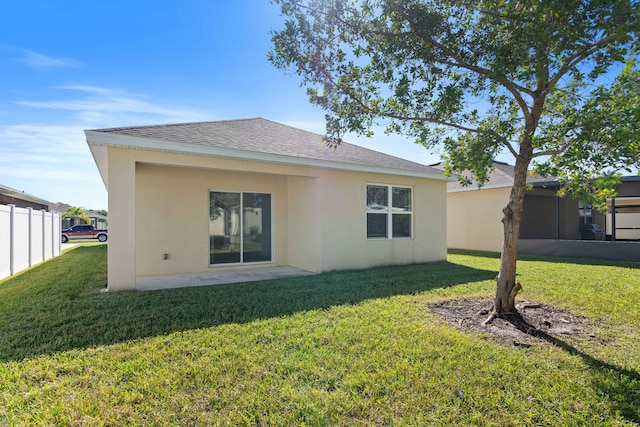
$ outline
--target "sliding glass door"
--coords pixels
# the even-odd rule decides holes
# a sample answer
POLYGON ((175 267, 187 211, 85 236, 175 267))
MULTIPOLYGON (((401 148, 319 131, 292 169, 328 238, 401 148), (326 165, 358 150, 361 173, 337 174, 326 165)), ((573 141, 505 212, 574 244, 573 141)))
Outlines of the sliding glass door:
POLYGON ((265 193, 235 192, 226 192, 210 191, 210 217, 209 222, 210 244, 210 265, 264 262, 272 262, 272 235, 271 194, 265 193))

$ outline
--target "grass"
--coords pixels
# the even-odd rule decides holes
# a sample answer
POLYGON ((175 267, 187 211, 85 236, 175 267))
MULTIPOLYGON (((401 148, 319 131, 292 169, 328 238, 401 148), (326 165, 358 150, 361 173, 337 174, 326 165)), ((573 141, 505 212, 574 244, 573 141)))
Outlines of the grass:
POLYGON ((503 346, 453 328, 426 311, 426 304, 442 299, 492 295, 499 261, 493 254, 455 252, 443 263, 328 273, 304 278, 161 291, 100 293, 106 282, 106 245, 79 246, 54 259, 0 283, 0 409, 0 425, 563 425, 640 425, 640 264, 590 262, 544 258, 525 258, 519 262, 519 279, 524 289, 521 298, 555 304, 594 320, 598 340, 561 338, 562 346, 545 343, 528 348, 503 346))

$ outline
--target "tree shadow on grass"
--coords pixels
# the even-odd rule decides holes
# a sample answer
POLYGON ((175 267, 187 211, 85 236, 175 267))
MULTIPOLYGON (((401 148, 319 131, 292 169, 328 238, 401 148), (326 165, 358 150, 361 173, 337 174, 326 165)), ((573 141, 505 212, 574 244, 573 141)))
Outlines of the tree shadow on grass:
MULTIPOLYGON (((557 263, 579 265, 602 266, 608 266, 635 269, 640 269, 640 262, 616 261, 602 259, 561 257, 529 255, 519 254, 518 257, 518 261, 539 261, 553 263, 557 263)), ((477 251, 457 249, 448 249, 449 254, 468 256, 480 257, 496 259, 500 259, 500 253, 496 252, 477 251)))
POLYGON ((420 293, 429 290, 494 279, 495 271, 481 270, 446 262, 381 268, 353 271, 339 271, 304 277, 256 282, 154 291, 101 293, 106 284, 106 247, 102 246, 80 247, 0 284, 0 360, 8 361, 68 350, 123 342, 180 331, 289 315, 302 311, 327 309, 332 306, 358 303, 371 299, 420 293))
POLYGON ((622 368, 595 358, 564 341, 551 335, 527 322, 524 318, 518 315, 502 317, 523 333, 542 339, 575 356, 579 356, 589 368, 592 375, 592 380, 594 384, 614 405, 613 409, 628 420, 635 423, 640 423, 640 373, 634 370, 622 368))

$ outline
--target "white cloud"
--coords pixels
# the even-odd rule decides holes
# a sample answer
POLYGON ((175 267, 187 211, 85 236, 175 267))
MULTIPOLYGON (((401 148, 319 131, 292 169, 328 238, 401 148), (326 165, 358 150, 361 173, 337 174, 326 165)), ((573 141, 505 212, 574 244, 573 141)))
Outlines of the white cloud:
POLYGON ((61 89, 74 90, 82 92, 91 93, 95 95, 106 95, 121 94, 125 94, 126 92, 119 91, 111 89, 101 87, 84 85, 63 85, 56 88, 61 89))
POLYGON ((77 67, 81 65, 79 61, 67 58, 57 58, 49 56, 29 50, 20 48, 14 48, 21 53, 20 57, 13 59, 17 62, 23 63, 33 69, 40 70, 55 68, 77 67))
POLYGON ((106 208, 106 192, 85 140, 80 126, 47 125, 9 125, 0 127, 0 182, 4 184, 53 202, 64 202, 76 205, 87 205, 96 208, 106 208))
POLYGON ((178 106, 157 104, 146 100, 141 95, 99 87, 82 85, 59 86, 60 89, 76 92, 80 92, 81 96, 60 100, 34 101, 16 101, 17 104, 30 107, 71 111, 75 113, 74 119, 91 126, 105 127, 135 125, 211 120, 215 119, 208 113, 178 106))
POLYGON ((92 165, 92 157, 84 139, 84 135, 81 128, 73 126, 39 125, 12 125, 8 126, 0 126, 0 176, 38 176, 45 179, 62 180, 72 177, 81 178, 92 165))
POLYGON ((0 125, 0 183, 29 193, 50 201, 60 201, 74 205, 103 209, 107 207, 105 189, 94 161, 86 142, 83 130, 89 128, 100 128, 120 126, 211 120, 218 119, 204 112, 178 106, 153 103, 140 94, 87 85, 69 85, 59 87, 61 94, 60 99, 21 101, 15 103, 28 107, 55 110, 57 123, 51 124, 51 118, 45 118, 47 123, 0 125))

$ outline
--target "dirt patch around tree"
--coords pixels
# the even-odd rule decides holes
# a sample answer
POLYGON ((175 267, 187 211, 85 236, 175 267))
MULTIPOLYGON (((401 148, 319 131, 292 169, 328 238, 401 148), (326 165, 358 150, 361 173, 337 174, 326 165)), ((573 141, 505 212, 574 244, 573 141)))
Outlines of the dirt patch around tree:
POLYGON ((579 339, 592 340, 598 340, 595 334, 595 327, 589 319, 571 313, 567 310, 550 305, 526 301, 516 304, 521 316, 510 316, 506 318, 496 318, 486 326, 481 323, 487 319, 494 300, 484 299, 454 299, 439 302, 428 305, 428 309, 447 322, 453 324, 461 331, 479 333, 501 344, 527 347, 545 342, 555 343, 571 337, 579 339))

